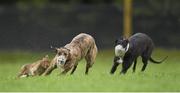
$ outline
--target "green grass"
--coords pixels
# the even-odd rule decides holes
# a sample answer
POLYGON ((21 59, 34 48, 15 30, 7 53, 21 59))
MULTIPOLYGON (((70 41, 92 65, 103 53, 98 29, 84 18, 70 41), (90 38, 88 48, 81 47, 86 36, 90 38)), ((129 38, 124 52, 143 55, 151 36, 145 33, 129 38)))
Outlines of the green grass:
POLYGON ((69 74, 62 76, 58 76, 59 72, 57 68, 50 76, 43 77, 45 76, 34 77, 19 79, 15 78, 22 64, 33 62, 39 59, 45 55, 50 54, 51 59, 54 55, 53 53, 43 52, 39 52, 5 51, 1 51, 0 54, 0 91, 7 91, 5 92, 14 91, 66 91, 70 92, 75 91, 82 91, 84 92, 89 91, 93 91, 97 92, 102 91, 163 91, 161 92, 168 91, 180 91, 180 61, 179 63, 180 57, 180 50, 171 49, 156 49, 153 54, 153 59, 159 60, 167 55, 169 56, 165 62, 161 64, 154 64, 149 62, 145 72, 141 72, 140 70, 142 66, 141 58, 139 58, 136 72, 132 74, 132 66, 128 71, 127 75, 118 75, 121 69, 121 65, 119 67, 114 75, 110 75, 109 72, 111 68, 112 64, 113 56, 113 50, 100 51, 97 58, 96 62, 93 67, 90 71, 89 75, 84 75, 85 69, 85 60, 81 61, 74 75, 69 75, 69 74))

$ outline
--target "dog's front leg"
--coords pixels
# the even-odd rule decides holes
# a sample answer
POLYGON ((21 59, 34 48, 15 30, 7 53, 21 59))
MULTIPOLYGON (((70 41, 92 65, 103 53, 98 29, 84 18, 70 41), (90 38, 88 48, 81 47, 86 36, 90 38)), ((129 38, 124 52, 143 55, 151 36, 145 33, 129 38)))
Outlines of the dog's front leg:
POLYGON ((64 66, 64 71, 61 72, 61 74, 65 74, 72 69, 73 65, 73 62, 69 62, 71 61, 67 62, 64 66))
POLYGON ((50 74, 53 70, 57 68, 57 66, 53 61, 50 65, 45 71, 42 75, 45 76, 50 74))
POLYGON ((72 70, 71 72, 71 76, 73 74, 77 67, 77 65, 75 65, 72 70))
POLYGON ((132 64, 134 60, 134 58, 125 58, 123 63, 122 64, 122 69, 120 73, 121 74, 126 74, 127 71, 132 64))
POLYGON ((114 62, 110 72, 110 74, 114 74, 114 73, 116 70, 119 64, 118 62, 117 64, 117 60, 120 59, 118 57, 114 57, 114 62))
POLYGON ((71 68, 65 68, 67 69, 63 69, 65 70, 61 72, 62 75, 66 74, 70 69, 71 71, 71 68))

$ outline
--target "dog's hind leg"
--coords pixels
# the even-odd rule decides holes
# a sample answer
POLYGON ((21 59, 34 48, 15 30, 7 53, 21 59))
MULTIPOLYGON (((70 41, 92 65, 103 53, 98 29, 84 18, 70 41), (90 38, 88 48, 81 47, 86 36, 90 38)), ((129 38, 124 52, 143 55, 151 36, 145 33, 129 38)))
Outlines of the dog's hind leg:
POLYGON ((148 62, 148 58, 144 57, 142 58, 143 66, 141 70, 142 71, 144 71, 146 69, 148 62))
POLYGON ((137 59, 137 58, 135 58, 133 67, 133 71, 134 73, 136 69, 137 59))
POLYGON ((94 64, 97 53, 98 52, 97 49, 96 45, 95 45, 91 47, 87 53, 85 57, 86 63, 87 61, 86 65, 86 69, 85 74, 88 74, 89 68, 91 68, 93 65, 94 64))
POLYGON ((88 74, 89 68, 91 68, 94 63, 94 61, 91 56, 86 55, 88 56, 85 57, 86 63, 87 61, 86 65, 86 69, 85 74, 88 74))
POLYGON ((141 55, 143 64, 144 64, 141 70, 142 72, 145 71, 146 67, 147 67, 148 61, 152 53, 153 48, 149 47, 150 48, 146 48, 148 49, 141 55))
POLYGON ((148 59, 151 57, 148 55, 148 51, 147 53, 143 53, 142 57, 141 55, 142 58, 143 66, 141 70, 142 72, 145 71, 146 68, 148 63, 148 59))
POLYGON ((86 68, 85 74, 88 74, 89 68, 91 67, 89 63, 87 63, 86 68))

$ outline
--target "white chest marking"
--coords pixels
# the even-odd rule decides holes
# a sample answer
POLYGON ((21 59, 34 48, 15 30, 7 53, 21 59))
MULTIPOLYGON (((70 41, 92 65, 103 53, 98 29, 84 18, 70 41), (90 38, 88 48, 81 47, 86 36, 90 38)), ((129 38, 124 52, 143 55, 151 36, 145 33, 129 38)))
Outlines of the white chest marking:
POLYGON ((123 58, 120 57, 118 61, 117 59, 117 63, 123 63, 123 58))

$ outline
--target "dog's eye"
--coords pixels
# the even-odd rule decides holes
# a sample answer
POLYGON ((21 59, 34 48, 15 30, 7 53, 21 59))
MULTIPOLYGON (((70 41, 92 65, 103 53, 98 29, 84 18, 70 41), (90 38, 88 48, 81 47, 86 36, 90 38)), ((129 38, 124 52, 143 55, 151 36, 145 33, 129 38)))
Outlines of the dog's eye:
POLYGON ((67 56, 67 53, 64 53, 65 56, 67 56))
POLYGON ((58 55, 61 55, 61 53, 58 53, 58 55))

